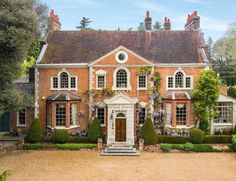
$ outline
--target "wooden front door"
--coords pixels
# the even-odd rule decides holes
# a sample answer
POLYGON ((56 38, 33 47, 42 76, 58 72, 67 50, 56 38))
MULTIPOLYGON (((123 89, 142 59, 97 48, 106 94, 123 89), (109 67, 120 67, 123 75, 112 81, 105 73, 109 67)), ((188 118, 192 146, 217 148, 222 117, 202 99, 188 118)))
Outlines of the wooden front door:
POLYGON ((126 119, 122 118, 122 119, 120 118, 118 119, 116 119, 115 128, 115 141, 118 142, 125 142, 126 140, 126 119))

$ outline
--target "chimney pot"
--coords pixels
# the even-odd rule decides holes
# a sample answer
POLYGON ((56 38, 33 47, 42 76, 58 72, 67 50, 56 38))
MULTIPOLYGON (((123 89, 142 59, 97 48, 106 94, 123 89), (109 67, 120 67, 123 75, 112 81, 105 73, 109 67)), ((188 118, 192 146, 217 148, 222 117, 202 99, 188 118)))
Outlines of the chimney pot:
POLYGON ((146 12, 145 23, 145 29, 147 30, 151 30, 152 26, 152 17, 151 19, 149 11, 146 12))
POLYGON ((59 16, 55 14, 54 9, 51 9, 50 14, 48 18, 48 30, 46 31, 56 31, 61 30, 61 24, 59 20, 59 16))
POLYGON ((198 30, 200 27, 200 17, 198 15, 197 11, 195 11, 190 15, 188 15, 187 21, 185 25, 185 30, 198 30))
POLYGON ((164 30, 168 31, 166 30, 171 30, 171 23, 169 18, 165 17, 164 28, 164 30))

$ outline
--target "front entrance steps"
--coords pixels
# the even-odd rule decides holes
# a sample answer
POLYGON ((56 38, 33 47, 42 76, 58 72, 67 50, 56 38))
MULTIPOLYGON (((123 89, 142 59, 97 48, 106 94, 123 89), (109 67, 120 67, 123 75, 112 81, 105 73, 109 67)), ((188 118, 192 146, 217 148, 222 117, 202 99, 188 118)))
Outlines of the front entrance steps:
POLYGON ((140 154, 140 153, 137 149, 132 146, 124 144, 113 144, 108 146, 103 150, 101 152, 101 156, 139 156, 140 154))

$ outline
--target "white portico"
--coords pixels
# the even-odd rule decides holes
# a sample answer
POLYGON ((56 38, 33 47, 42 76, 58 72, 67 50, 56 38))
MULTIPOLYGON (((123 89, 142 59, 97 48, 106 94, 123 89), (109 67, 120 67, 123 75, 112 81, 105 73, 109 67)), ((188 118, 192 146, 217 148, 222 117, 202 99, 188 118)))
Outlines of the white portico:
POLYGON ((109 99, 104 100, 104 102, 107 106, 107 124, 108 128, 107 137, 107 146, 111 145, 123 143, 123 144, 133 146, 135 137, 134 138, 135 132, 134 134, 135 118, 135 105, 138 101, 138 99, 136 98, 132 98, 128 96, 125 93, 121 92, 109 99))

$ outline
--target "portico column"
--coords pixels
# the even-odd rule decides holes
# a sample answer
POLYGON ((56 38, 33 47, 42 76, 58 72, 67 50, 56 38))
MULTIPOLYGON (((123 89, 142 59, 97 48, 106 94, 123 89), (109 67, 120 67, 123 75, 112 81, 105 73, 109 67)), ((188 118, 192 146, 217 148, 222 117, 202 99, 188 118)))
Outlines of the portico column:
POLYGON ((172 127, 176 127, 176 101, 173 101, 172 104, 173 107, 172 112, 173 117, 172 118, 172 127))

